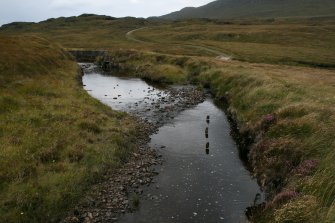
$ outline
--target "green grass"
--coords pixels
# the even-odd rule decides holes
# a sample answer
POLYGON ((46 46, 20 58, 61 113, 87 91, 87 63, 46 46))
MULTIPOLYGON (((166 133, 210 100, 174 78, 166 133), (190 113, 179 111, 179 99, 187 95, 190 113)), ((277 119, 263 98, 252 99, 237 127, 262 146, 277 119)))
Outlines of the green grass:
POLYGON ((74 206, 90 185, 98 181, 101 175, 109 168, 114 168, 122 164, 130 152, 135 148, 137 127, 132 120, 126 114, 113 111, 88 95, 78 81, 79 77, 77 65, 62 48, 39 37, 16 36, 10 37, 0 36, 0 128, 0 222, 57 222, 70 207, 74 206))
MULTIPOLYGON (((124 69, 121 68, 120 73, 124 75, 129 75, 136 76, 143 79, 153 82, 157 82, 165 84, 172 84, 174 83, 183 84, 187 82, 187 76, 182 66, 188 59, 186 57, 182 57, 172 58, 162 54, 157 55, 157 54, 141 52, 132 50, 118 50, 109 52, 109 58, 115 58, 116 63, 125 65, 124 69)), ((97 63, 101 65, 101 58, 97 58, 97 63)))

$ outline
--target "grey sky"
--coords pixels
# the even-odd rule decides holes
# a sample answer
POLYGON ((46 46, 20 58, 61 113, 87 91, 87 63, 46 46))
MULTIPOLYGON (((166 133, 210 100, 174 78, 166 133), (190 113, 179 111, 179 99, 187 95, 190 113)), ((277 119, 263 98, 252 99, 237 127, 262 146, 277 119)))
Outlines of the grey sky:
POLYGON ((47 19, 53 17, 68 16, 79 15, 83 13, 88 13, 103 14, 118 17, 128 16, 143 17, 162 15, 170 12, 175 11, 187 6, 198 6, 203 5, 214 0, 0 0, 0 25, 16 21, 33 21, 35 22, 47 19))

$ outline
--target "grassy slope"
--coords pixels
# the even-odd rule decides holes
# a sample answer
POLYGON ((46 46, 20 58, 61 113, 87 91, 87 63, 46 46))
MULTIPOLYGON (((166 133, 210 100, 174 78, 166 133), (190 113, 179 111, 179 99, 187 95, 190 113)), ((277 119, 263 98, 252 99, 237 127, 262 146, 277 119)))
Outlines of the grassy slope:
POLYGON ((18 37, 0 36, 0 173, 0 222, 53 222, 63 215, 66 209, 74 204, 88 186, 97 181, 107 167, 114 167, 120 164, 126 156, 134 147, 136 127, 133 123, 125 114, 116 112, 92 98, 84 91, 79 83, 78 67, 59 46, 38 37, 18 37))
POLYGON ((196 56, 211 56, 215 55, 206 51, 184 46, 190 44, 204 46, 224 52, 238 60, 261 63, 270 63, 311 66, 335 67, 335 23, 333 18, 316 19, 286 20, 271 22, 259 21, 248 24, 240 23, 227 24, 203 20, 193 20, 170 23, 152 22, 146 20, 130 18, 117 19, 103 16, 82 16, 78 17, 61 18, 34 24, 14 24, 0 28, 0 33, 13 34, 38 35, 58 43, 67 48, 92 48, 116 50, 121 48, 160 52, 166 54, 176 54, 196 56), (145 41, 140 43, 128 40, 125 36, 128 31, 149 25, 150 29, 143 29, 134 33, 135 37, 145 41))
POLYGON ((147 23, 145 20, 141 19, 130 18, 116 19, 112 17, 104 16, 88 15, 84 15, 77 17, 72 17, 52 19, 38 23, 14 23, 1 28, 1 32, 8 34, 25 33, 25 35, 38 35, 55 42, 61 43, 63 47, 70 48, 83 48, 106 49, 119 49, 119 48, 136 46, 135 42, 126 41, 125 35, 130 30, 145 26, 147 23))
POLYGON ((306 17, 328 15, 334 15, 335 7, 334 1, 330 0, 279 0, 256 0, 219 0, 208 3, 209 4, 196 8, 189 8, 163 16, 160 18, 169 19, 203 18, 225 19, 240 18, 267 18, 290 17, 295 17, 302 16, 306 17))
POLYGON ((40 36, 57 43, 68 49, 103 49, 107 50, 130 49, 135 48, 133 49, 148 51, 159 51, 164 48, 164 53, 196 55, 203 55, 204 51, 199 51, 185 47, 173 45, 165 48, 158 44, 146 43, 140 43, 126 39, 126 33, 132 30, 146 26, 161 24, 161 22, 151 22, 147 20, 131 18, 126 18, 116 19, 111 17, 92 15, 82 15, 84 16, 52 19, 38 23, 14 23, 0 27, 0 33, 7 35, 27 35, 40 36))
MULTIPOLYGON (((140 30, 133 34, 138 38, 145 41, 166 44, 170 43, 191 44, 205 46, 222 51, 238 60, 261 63, 271 63, 314 66, 335 67, 335 22, 328 22, 308 21, 302 20, 298 23, 294 23, 287 21, 282 21, 273 23, 245 24, 220 24, 213 22, 185 21, 156 26, 146 29, 140 30)), ((164 48, 159 52, 164 52, 164 48)))

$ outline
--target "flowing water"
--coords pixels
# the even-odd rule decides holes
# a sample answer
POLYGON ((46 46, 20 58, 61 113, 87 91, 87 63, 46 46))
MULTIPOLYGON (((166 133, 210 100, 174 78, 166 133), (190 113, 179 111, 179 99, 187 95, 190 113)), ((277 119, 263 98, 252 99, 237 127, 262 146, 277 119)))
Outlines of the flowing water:
MULTIPOLYGON (((229 223, 246 222, 245 209, 254 203, 255 197, 262 194, 256 181, 252 178, 240 159, 236 145, 230 134, 230 127, 224 112, 214 104, 211 98, 207 98, 203 103, 183 111, 174 118, 161 127, 157 133, 151 136, 150 146, 156 148, 165 161, 162 166, 157 167, 159 174, 155 179, 155 183, 148 187, 144 188, 139 210, 133 213, 126 214, 120 218, 118 222, 133 223, 179 223, 196 222, 207 223, 225 222, 229 223)), ((145 102, 147 100, 154 102, 167 95, 167 91, 156 89, 139 79, 105 76, 96 72, 84 74, 83 81, 85 87, 92 96, 115 109, 132 112, 133 109, 147 109, 145 102), (144 107, 138 105, 144 102, 144 107)))

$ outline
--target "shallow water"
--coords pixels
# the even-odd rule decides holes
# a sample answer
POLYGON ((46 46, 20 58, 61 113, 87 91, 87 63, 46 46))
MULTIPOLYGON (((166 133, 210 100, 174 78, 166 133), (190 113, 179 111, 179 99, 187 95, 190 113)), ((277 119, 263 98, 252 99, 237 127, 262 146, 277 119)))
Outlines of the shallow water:
MULTIPOLYGON (((158 167, 160 173, 155 179, 155 183, 148 187, 144 188, 143 197, 138 211, 122 216, 118 221, 127 223, 134 222, 152 223, 195 222, 225 222, 229 223, 246 222, 245 209, 253 204, 256 194, 261 193, 256 181, 252 179, 239 157, 237 147, 230 134, 230 127, 224 112, 214 104, 210 98, 193 108, 183 111, 172 121, 160 128, 157 134, 152 135, 150 145, 156 148, 163 156, 164 164, 158 167), (208 128, 208 135, 206 135, 206 128, 208 128), (209 121, 206 120, 209 115, 209 121)), ((90 94, 115 109, 126 111, 133 108, 134 104, 142 100, 146 97, 152 97, 148 100, 158 100, 160 95, 167 94, 164 90, 155 89, 152 95, 148 96, 147 90, 153 88, 140 79, 105 76, 94 72, 84 75, 83 82, 90 94)))
POLYGON ((127 111, 137 109, 143 109, 151 107, 151 103, 158 100, 160 96, 167 96, 167 92, 150 86, 144 81, 140 79, 136 78, 116 77, 103 75, 96 72, 90 72, 92 73, 87 73, 83 76, 83 80, 84 88, 88 91, 90 95, 98 99, 104 103, 112 107, 113 109, 118 110, 127 111))

